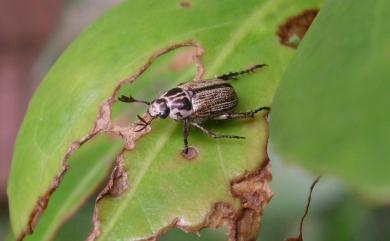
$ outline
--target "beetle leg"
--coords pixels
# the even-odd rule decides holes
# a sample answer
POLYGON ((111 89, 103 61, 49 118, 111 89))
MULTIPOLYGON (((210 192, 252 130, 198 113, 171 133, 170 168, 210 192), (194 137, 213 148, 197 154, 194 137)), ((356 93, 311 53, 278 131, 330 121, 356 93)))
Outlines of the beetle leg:
POLYGON ((203 132, 208 136, 216 139, 219 138, 230 138, 241 139, 245 139, 245 137, 233 135, 218 135, 207 129, 203 126, 197 123, 191 123, 191 124, 199 129, 203 132))
POLYGON ((183 131, 184 137, 184 145, 185 149, 184 151, 186 155, 188 152, 188 138, 189 134, 190 124, 189 118, 185 118, 187 119, 184 119, 184 133, 183 131))
POLYGON ((239 75, 241 75, 254 72, 257 69, 261 68, 268 65, 264 64, 259 64, 247 69, 242 71, 236 72, 232 72, 215 77, 218 79, 227 80, 236 80, 239 75))
POLYGON ((237 113, 228 113, 220 115, 221 116, 214 117, 211 119, 218 120, 235 119, 241 119, 250 118, 254 118, 256 113, 260 111, 265 110, 269 111, 270 109, 270 107, 261 107, 257 109, 252 111, 237 113))

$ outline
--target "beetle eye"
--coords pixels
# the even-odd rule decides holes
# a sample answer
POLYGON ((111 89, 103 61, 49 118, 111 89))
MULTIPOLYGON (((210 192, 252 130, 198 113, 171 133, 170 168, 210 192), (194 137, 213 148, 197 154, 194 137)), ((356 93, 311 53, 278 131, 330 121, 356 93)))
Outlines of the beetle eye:
POLYGON ((164 108, 161 109, 162 111, 159 116, 159 117, 163 119, 167 118, 170 112, 170 110, 165 104, 164 108))

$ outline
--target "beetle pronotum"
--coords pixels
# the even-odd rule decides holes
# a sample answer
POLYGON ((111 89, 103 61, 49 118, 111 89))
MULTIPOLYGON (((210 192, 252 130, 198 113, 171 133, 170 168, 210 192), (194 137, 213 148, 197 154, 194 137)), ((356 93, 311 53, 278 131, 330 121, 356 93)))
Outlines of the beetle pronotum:
POLYGON ((158 117, 164 119, 169 117, 175 120, 180 120, 184 121, 184 152, 188 154, 188 140, 190 125, 199 129, 211 138, 229 138, 244 139, 244 137, 233 135, 218 135, 209 130, 201 124, 208 120, 221 120, 243 118, 253 118, 257 112, 264 110, 270 111, 270 107, 261 107, 251 111, 235 113, 233 112, 238 103, 238 97, 233 87, 227 81, 235 79, 240 75, 253 72, 258 69, 266 65, 264 63, 239 72, 232 72, 218 76, 213 79, 187 82, 180 84, 176 87, 166 92, 158 98, 150 102, 135 99, 131 96, 122 96, 118 98, 120 101, 130 103, 136 102, 145 104, 149 106, 147 111, 152 119, 148 122, 138 115, 137 115, 141 122, 137 124, 143 127, 135 131, 140 131, 151 124, 152 120, 158 117))

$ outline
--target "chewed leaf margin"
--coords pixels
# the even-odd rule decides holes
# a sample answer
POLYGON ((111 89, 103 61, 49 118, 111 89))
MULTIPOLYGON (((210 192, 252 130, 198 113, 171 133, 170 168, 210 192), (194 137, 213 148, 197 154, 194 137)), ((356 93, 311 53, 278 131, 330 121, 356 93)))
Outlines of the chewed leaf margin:
MULTIPOLYGON (((133 75, 126 79, 120 81, 110 97, 100 105, 99 112, 92 128, 87 135, 71 144, 64 156, 61 162, 62 164, 62 169, 58 175, 56 175, 48 191, 40 197, 30 215, 27 227, 16 239, 17 241, 21 241, 28 235, 33 233, 34 228, 38 223, 40 217, 45 210, 49 202, 51 196, 60 184, 68 169, 67 160, 83 145, 99 134, 104 132, 119 136, 125 141, 125 150, 130 150, 135 148, 135 144, 137 140, 150 131, 150 127, 138 132, 134 131, 137 127, 137 123, 134 123, 127 127, 122 127, 115 124, 111 121, 111 113, 113 104, 116 102, 116 97, 121 87, 125 84, 131 84, 141 76, 152 63, 161 56, 173 50, 184 47, 195 47, 194 61, 197 67, 197 74, 193 80, 199 80, 204 72, 204 69, 202 64, 200 58, 204 51, 202 47, 196 41, 190 40, 174 44, 158 51, 150 57, 146 63, 133 75)), ((150 118, 146 114, 145 119, 150 118)))
MULTIPOLYGON (((180 222, 180 217, 175 218, 168 226, 162 228, 146 240, 156 240, 162 235, 170 229, 176 227, 188 232, 193 232, 197 233, 202 229, 208 227, 216 228, 226 225, 228 229, 229 240, 234 241, 243 238, 246 240, 256 239, 259 229, 262 210, 268 203, 272 197, 272 192, 268 184, 272 180, 272 175, 269 169, 269 160, 268 157, 261 162, 261 166, 255 170, 231 181, 230 186, 231 186, 230 193, 233 197, 239 199, 242 205, 238 210, 228 203, 220 202, 213 204, 211 209, 205 218, 202 224, 195 226, 187 226, 180 222)), ((109 179, 108 183, 99 194, 96 199, 96 203, 93 218, 93 229, 87 240, 90 241, 98 239, 101 233, 101 225, 99 219, 99 210, 98 206, 99 202, 107 196, 118 197, 128 190, 128 174, 124 166, 124 159, 123 155, 128 151, 134 149, 136 141, 143 135, 147 133, 151 130, 150 126, 141 131, 142 135, 138 135, 134 128, 137 128, 137 124, 133 124, 131 128, 113 127, 110 118, 110 112, 112 105, 105 107, 106 114, 100 114, 104 117, 101 125, 106 127, 111 126, 110 131, 120 135, 126 143, 123 149, 116 159, 115 165, 109 179)), ((201 80, 204 72, 204 68, 201 62, 201 57, 205 50, 199 44, 194 41, 188 41, 179 44, 175 44, 156 52, 150 58, 136 73, 128 79, 121 82, 124 83, 131 83, 138 79, 147 68, 159 57, 178 48, 191 46, 195 48, 195 53, 193 57, 197 70, 193 81, 197 81, 201 80)), ((142 117, 147 121, 150 121, 150 116, 146 114, 142 117)), ((120 85, 112 97, 114 99, 119 90, 120 85)), ((264 153, 267 153, 267 147, 265 142, 264 153)))

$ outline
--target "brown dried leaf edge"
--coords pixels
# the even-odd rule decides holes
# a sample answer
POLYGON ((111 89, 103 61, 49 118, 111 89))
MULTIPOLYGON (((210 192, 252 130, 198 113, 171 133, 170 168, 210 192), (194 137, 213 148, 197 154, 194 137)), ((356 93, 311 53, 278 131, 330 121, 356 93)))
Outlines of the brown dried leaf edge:
MULTIPOLYGON (((241 208, 236 210, 228 203, 221 202, 215 203, 201 224, 196 226, 186 226, 180 223, 180 217, 175 218, 168 226, 164 227, 150 237, 144 240, 149 241, 154 241, 158 239, 171 228, 179 228, 186 232, 190 232, 199 233, 200 230, 207 227, 216 228, 223 226, 227 226, 228 237, 230 241, 253 241, 257 239, 263 209, 271 199, 273 194, 268 184, 272 179, 272 175, 269 169, 269 158, 262 161, 262 165, 255 171, 247 174, 230 182, 230 194, 241 201, 241 208)), ((123 154, 125 150, 116 159, 116 164, 112 172, 111 176, 107 185, 97 197, 93 218, 93 230, 87 240, 92 241, 97 239, 101 233, 100 224, 98 217, 98 203, 106 196, 120 196, 127 188, 127 174, 123 167, 123 154)))
MULTIPOLYGON (((27 235, 32 233, 47 205, 51 196, 60 184, 68 168, 67 162, 71 155, 84 144, 100 133, 107 132, 121 137, 124 141, 125 145, 122 151, 116 159, 116 163, 108 183, 98 196, 95 203, 97 203, 106 195, 110 195, 117 196, 127 189, 127 173, 123 167, 123 152, 134 149, 137 141, 144 135, 151 131, 150 126, 139 132, 134 131, 138 123, 134 123, 127 127, 121 127, 114 124, 111 119, 111 113, 112 107, 116 100, 117 93, 124 84, 131 84, 136 80, 161 56, 176 49, 186 47, 191 47, 195 48, 193 59, 196 65, 197 69, 194 81, 200 80, 203 76, 204 70, 201 60, 204 50, 196 41, 190 40, 168 46, 158 51, 152 55, 142 67, 137 70, 135 74, 126 79, 122 80, 114 90, 112 95, 105 101, 101 104, 99 113, 90 132, 84 137, 79 140, 72 143, 62 159, 62 169, 59 174, 55 177, 49 190, 40 197, 30 215, 28 225, 24 231, 17 238, 18 241, 23 240, 27 235)), ((163 228, 153 236, 146 240, 156 240, 164 233, 172 227, 177 227, 188 232, 199 232, 202 228, 209 227, 216 228, 225 225, 228 227, 228 232, 229 240, 233 241, 240 240, 256 240, 258 232, 262 210, 272 197, 272 193, 268 185, 272 178, 271 172, 269 170, 269 159, 267 158, 257 170, 251 173, 247 173, 242 177, 231 182, 231 194, 235 197, 240 199, 242 204, 242 208, 236 212, 228 203, 216 203, 205 219, 203 223, 195 227, 188 227, 181 225, 178 218, 174 219, 171 224, 163 228)), ((96 205, 93 217, 94 228, 87 240, 94 240, 100 235, 100 223, 97 217, 98 209, 96 205)), ((144 119, 149 121, 150 116, 144 114, 144 119)))
POLYGON ((305 208, 304 213, 301 218, 300 221, 299 231, 299 235, 295 237, 291 237, 286 239, 285 241, 303 241, 303 224, 305 219, 308 214, 311 202, 313 192, 314 188, 319 181, 321 177, 322 176, 318 176, 313 182, 310 187, 310 189, 309 194, 307 198, 307 202, 305 208))

